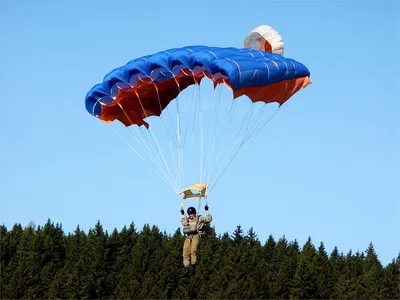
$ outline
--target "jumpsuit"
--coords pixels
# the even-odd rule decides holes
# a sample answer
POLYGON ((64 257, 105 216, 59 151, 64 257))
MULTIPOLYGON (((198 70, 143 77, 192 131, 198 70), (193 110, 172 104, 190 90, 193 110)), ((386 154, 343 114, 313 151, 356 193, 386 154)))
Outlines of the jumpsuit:
POLYGON ((195 265, 197 261, 197 251, 200 241, 200 237, 199 230, 201 230, 206 223, 210 223, 212 221, 212 217, 207 210, 206 212, 206 216, 204 217, 200 215, 193 218, 188 218, 183 215, 181 220, 183 227, 183 231, 186 236, 183 248, 183 262, 185 269, 191 265, 189 264, 195 265))

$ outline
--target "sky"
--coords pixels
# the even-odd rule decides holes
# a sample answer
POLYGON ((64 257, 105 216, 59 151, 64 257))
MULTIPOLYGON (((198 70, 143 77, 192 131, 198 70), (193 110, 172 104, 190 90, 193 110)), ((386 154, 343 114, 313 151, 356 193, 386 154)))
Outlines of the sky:
POLYGON ((61 224, 65 232, 73 232, 77 226, 86 231, 94 227, 98 220, 108 232, 134 223, 139 230, 144 224, 157 225, 161 230, 171 234, 180 226, 180 202, 175 192, 163 181, 105 124, 89 114, 84 107, 85 96, 92 86, 101 82, 105 74, 135 58, 167 49, 189 45, 205 45, 223 47, 242 47, 245 36, 258 25, 267 24, 278 30, 285 42, 285 56, 302 63, 310 70, 312 84, 296 94, 253 141, 241 149, 207 199, 217 234, 232 233, 239 224, 246 233, 252 226, 263 244, 270 234, 277 240, 284 236, 290 241, 297 240, 302 247, 309 237, 317 248, 322 241, 328 254, 336 247, 345 254, 349 251, 365 251, 371 241, 380 260, 385 265, 398 255, 400 248, 399 141, 400 23, 400 4, 397 0, 297 1, 202 1, 190 3, 186 1, 91 1, 2 1, 0 5, 0 85, 2 93, 0 127, 0 222, 10 229, 15 223, 43 225, 48 219, 61 224))

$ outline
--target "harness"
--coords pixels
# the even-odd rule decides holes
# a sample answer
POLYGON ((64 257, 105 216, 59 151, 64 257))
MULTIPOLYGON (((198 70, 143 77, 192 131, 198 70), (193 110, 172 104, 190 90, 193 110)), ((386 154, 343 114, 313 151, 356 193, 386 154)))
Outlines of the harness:
POLYGON ((187 225, 183 226, 183 232, 186 236, 187 237, 191 235, 195 235, 198 234, 201 236, 204 234, 203 229, 205 224, 199 221, 201 215, 194 217, 196 218, 196 222, 189 223, 189 225, 187 225))

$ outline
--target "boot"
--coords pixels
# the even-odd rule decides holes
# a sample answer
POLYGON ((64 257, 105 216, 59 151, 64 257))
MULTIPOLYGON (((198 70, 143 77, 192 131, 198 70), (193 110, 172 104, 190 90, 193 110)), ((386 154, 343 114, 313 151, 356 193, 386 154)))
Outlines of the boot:
POLYGON ((182 276, 186 276, 190 274, 190 268, 189 267, 185 267, 183 272, 182 276))
POLYGON ((195 275, 195 266, 196 265, 192 264, 190 266, 189 272, 191 276, 194 275, 195 275))

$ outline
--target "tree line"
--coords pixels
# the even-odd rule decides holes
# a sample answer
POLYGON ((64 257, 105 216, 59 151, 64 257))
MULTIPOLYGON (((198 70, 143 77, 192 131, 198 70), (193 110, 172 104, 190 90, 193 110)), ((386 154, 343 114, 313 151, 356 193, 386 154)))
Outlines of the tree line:
POLYGON ((301 246, 296 240, 288 241, 284 236, 276 240, 271 234, 265 242, 261 242, 252 227, 245 234, 239 224, 231 235, 227 233, 217 235, 213 226, 209 228, 199 247, 196 274, 192 276, 183 276, 182 251, 184 238, 179 227, 173 234, 160 231, 158 227, 146 224, 139 231, 134 223, 108 234, 99 222, 86 233, 77 226, 75 232, 66 234, 61 225, 48 220, 43 226, 28 226, 24 228, 16 223, 9 231, 4 225, 0 226, 1 277, 0 282, 1 299, 50 299, 54 298, 73 299, 108 299, 167 299, 171 298, 246 299, 400 299, 400 254, 384 267, 379 260, 371 242, 364 252, 339 252, 336 246, 329 255, 322 242, 316 247, 310 238, 301 246))

